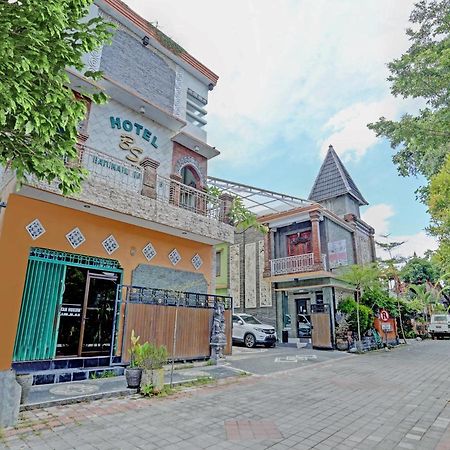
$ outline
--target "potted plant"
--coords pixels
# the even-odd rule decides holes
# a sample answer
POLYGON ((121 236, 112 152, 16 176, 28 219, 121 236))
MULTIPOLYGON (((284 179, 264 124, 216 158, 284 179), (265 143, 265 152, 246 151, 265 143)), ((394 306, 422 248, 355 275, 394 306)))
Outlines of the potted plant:
POLYGON ((139 388, 141 383, 142 373, 141 361, 142 349, 142 345, 138 343, 140 337, 135 335, 134 329, 132 330, 131 337, 131 348, 128 350, 130 355, 130 361, 129 365, 125 370, 125 375, 127 383, 128 388, 139 388))
POLYGON ((163 345, 159 346, 147 342, 141 345, 141 357, 143 372, 141 382, 141 388, 151 385, 153 394, 157 394, 161 392, 164 386, 164 372, 163 365, 167 362, 168 354, 167 348, 163 345))

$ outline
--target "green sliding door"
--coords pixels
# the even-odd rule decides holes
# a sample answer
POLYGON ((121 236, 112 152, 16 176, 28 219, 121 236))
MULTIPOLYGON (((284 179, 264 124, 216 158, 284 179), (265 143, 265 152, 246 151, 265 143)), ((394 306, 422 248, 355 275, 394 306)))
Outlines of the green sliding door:
POLYGON ((59 310, 62 299, 66 269, 66 265, 56 261, 29 259, 18 328, 16 336, 13 361, 21 361, 48 359, 52 359, 55 355, 59 321, 59 310))

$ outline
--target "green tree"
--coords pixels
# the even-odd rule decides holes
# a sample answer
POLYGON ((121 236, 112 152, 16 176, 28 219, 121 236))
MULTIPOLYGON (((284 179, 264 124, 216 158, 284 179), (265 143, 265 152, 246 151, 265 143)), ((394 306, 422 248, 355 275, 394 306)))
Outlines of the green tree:
POLYGON ((406 32, 411 42, 410 48, 399 58, 387 64, 391 74, 388 79, 391 84, 391 91, 394 96, 420 98, 425 100, 426 106, 415 115, 405 114, 398 122, 381 117, 378 122, 369 124, 368 127, 376 132, 377 136, 386 137, 397 152, 392 158, 397 167, 400 175, 404 176, 422 174, 428 179, 439 172, 449 151, 450 126, 450 110, 449 106, 450 96, 450 0, 420 0, 415 6, 409 18, 413 28, 408 28, 406 32))
POLYGON ((346 269, 340 277, 341 279, 354 286, 356 293, 356 305, 357 327, 359 345, 361 345, 361 336, 360 305, 361 297, 365 290, 379 287, 380 283, 380 277, 381 275, 379 267, 375 264, 371 264, 367 265, 352 265, 346 268, 346 269))
POLYGON ((418 304, 422 306, 422 311, 424 311, 426 320, 432 315, 436 307, 439 303, 439 299, 435 292, 428 289, 426 285, 410 285, 409 288, 413 294, 413 298, 418 304))
POLYGON ((416 285, 423 284, 427 282, 436 283, 438 279, 439 271, 437 267, 428 259, 415 256, 409 260, 401 270, 400 273, 400 278, 407 283, 416 285))
POLYGON ((428 202, 429 212, 431 216, 431 224, 429 228, 430 233, 437 237, 439 241, 439 247, 432 259, 439 267, 441 272, 441 276, 448 286, 450 283, 450 153, 441 171, 431 178, 428 202))
MULTIPOLYGON (((76 159, 77 126, 85 117, 86 107, 84 102, 77 100, 69 87, 70 81, 65 70, 69 66, 83 72, 82 55, 95 49, 110 38, 112 26, 99 18, 85 19, 92 0, 48 0, 44 1, 28 0, 7 1, 2 0, 0 7, 0 164, 15 171, 19 181, 28 173, 48 182, 58 178, 63 194, 79 191, 84 174, 77 164, 66 164, 67 160, 76 159)), ((106 101, 106 96, 100 92, 91 94, 86 91, 85 96, 96 102, 106 101)), ((100 76, 99 72, 84 71, 85 76, 96 79, 100 76)))

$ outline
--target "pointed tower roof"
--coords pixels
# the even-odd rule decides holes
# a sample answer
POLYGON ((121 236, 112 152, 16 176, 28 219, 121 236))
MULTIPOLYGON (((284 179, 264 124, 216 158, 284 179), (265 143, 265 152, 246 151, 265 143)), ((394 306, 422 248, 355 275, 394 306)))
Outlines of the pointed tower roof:
POLYGON ((364 198, 332 146, 331 144, 315 181, 308 199, 314 201, 318 202, 342 195, 348 194, 355 198, 360 206, 369 204, 364 198))

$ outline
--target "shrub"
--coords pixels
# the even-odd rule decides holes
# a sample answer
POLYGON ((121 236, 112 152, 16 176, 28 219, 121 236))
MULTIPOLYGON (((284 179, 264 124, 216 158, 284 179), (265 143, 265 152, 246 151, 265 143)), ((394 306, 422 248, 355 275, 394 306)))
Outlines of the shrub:
MULTIPOLYGON (((358 328, 357 323, 357 303, 352 297, 348 297, 339 302, 338 310, 346 315, 346 320, 351 330, 356 332, 358 328)), ((365 305, 361 304, 359 306, 359 313, 361 333, 365 333, 367 330, 373 326, 373 313, 372 309, 365 305)))

